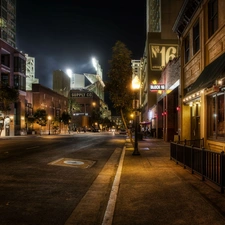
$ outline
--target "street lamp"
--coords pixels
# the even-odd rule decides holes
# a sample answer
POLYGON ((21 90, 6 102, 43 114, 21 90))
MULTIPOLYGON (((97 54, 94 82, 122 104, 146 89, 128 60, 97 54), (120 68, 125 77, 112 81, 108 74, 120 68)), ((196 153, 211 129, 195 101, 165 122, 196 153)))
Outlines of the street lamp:
POLYGON ((133 101, 133 108, 135 111, 135 137, 134 150, 132 154, 133 155, 140 155, 140 153, 138 149, 138 128, 139 118, 139 114, 138 109, 139 111, 139 105, 138 92, 140 88, 140 80, 137 75, 133 78, 132 83, 132 87, 135 93, 135 99, 133 101))
POLYGON ((50 124, 51 116, 48 116, 49 126, 49 131, 48 135, 50 135, 50 124))

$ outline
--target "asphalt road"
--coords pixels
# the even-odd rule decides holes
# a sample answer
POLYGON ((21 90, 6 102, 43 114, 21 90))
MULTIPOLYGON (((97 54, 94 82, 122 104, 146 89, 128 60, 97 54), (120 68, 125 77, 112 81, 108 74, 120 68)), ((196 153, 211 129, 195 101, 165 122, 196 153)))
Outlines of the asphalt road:
MULTIPOLYGON (((0 139, 0 225, 37 225, 52 225, 63 225, 65 223, 81 200, 116 149, 122 149, 125 142, 125 136, 121 135, 113 135, 110 133, 85 133, 65 136, 57 136, 49 135, 43 136, 33 136, 9 138, 0 139)), ((105 199, 102 200, 102 210, 99 214, 97 220, 101 221, 108 199, 113 178, 109 182, 108 187, 105 191, 105 199)), ((119 160, 119 156, 115 165, 111 165, 111 169, 116 173, 117 164, 119 160)))

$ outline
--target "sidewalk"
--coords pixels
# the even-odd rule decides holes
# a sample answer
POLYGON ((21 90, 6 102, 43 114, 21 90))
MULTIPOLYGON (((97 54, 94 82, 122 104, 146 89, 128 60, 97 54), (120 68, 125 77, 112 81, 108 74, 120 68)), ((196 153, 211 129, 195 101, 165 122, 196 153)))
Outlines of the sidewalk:
POLYGON ((194 175, 188 170, 170 160, 170 144, 159 139, 145 139, 139 142, 139 146, 140 156, 132 156, 133 147, 127 139, 126 144, 126 148, 122 171, 112 224, 115 225, 158 225, 173 224, 197 225, 201 224, 208 225, 225 225, 225 195, 210 186, 208 182, 203 182, 198 176, 194 175))

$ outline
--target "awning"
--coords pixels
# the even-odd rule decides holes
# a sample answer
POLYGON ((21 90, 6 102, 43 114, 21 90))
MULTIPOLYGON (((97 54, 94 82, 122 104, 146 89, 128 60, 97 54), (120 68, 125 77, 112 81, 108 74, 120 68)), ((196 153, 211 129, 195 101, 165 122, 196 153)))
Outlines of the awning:
POLYGON ((204 69, 195 82, 190 86, 186 89, 186 95, 188 95, 193 94, 193 93, 205 88, 210 87, 214 84, 215 84, 215 81, 224 77, 225 77, 225 73, 224 75, 225 69, 225 53, 224 53, 207 66, 204 69))

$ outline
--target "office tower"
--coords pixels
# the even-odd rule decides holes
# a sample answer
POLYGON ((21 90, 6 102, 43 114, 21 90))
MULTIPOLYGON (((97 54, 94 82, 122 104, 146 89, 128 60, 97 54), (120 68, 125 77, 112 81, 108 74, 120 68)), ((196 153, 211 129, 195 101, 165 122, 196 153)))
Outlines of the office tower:
POLYGON ((0 3, 0 38, 10 45, 11 46, 15 48, 16 46, 16 0, 1 0, 0 3))
POLYGON ((56 70, 54 71, 53 72, 53 90, 58 93, 67 97, 68 97, 68 96, 70 89, 70 78, 66 73, 61 70, 56 70))

